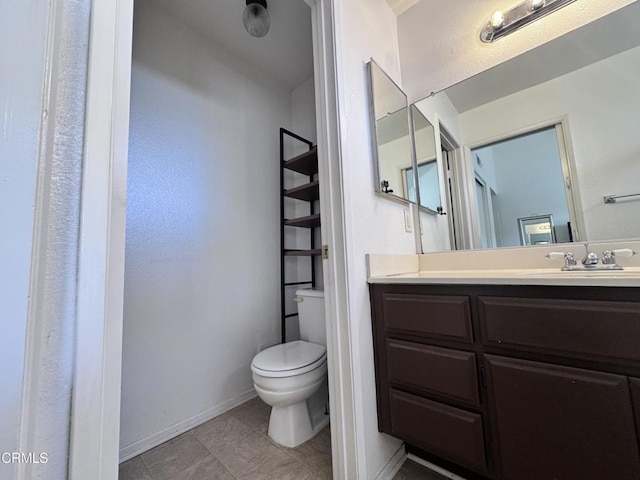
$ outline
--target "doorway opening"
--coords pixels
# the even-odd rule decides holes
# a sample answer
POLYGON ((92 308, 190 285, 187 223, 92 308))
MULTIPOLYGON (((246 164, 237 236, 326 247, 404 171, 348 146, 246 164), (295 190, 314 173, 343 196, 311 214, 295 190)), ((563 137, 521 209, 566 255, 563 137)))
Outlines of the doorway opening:
POLYGON ((471 148, 470 154, 475 183, 475 210, 472 215, 478 231, 477 248, 511 247, 545 243, 563 243, 577 240, 577 227, 574 196, 566 147, 561 122, 552 125, 506 137, 471 148), (530 223, 541 217, 552 219, 546 222, 530 223), (532 234, 534 227, 541 231, 532 234))
MULTIPOLYGON (((270 1, 271 29, 263 38, 250 37, 241 21, 245 2, 176 2, 168 0, 140 0, 135 3, 129 140, 120 446, 121 477, 143 468, 152 478, 171 477, 194 470, 225 472, 240 478, 256 473, 290 476, 307 470, 331 479, 331 434, 326 430, 310 440, 317 455, 301 453, 297 456, 270 442, 268 426, 271 408, 257 398, 251 366, 255 356, 281 341, 280 269, 281 127, 317 144, 316 110, 311 9, 304 0, 270 1)), ((288 328, 287 340, 296 340, 297 327, 288 328)), ((287 265, 288 270, 306 274, 301 267, 287 265)), ((295 145, 283 147, 295 156, 295 145)))

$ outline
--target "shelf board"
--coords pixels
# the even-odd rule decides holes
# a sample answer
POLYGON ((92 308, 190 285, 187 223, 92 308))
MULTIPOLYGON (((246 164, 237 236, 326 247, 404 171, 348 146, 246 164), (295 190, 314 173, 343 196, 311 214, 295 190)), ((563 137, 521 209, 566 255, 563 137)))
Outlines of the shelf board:
POLYGON ((284 168, 306 175, 312 175, 318 172, 318 166, 317 147, 313 147, 311 150, 284 162, 284 168))
POLYGON ((299 200, 310 201, 319 200, 319 181, 315 181, 310 183, 297 187, 289 189, 284 191, 284 195, 290 198, 294 198, 299 200))
MULTIPOLYGON (((321 249, 312 249, 310 250, 285 250, 284 252, 285 256, 319 256, 323 253, 321 249)), ((310 283, 312 282, 307 282, 310 283)))
POLYGON ((288 226, 308 228, 314 228, 320 226, 320 214, 316 214, 308 216, 285 220, 285 225, 288 226))

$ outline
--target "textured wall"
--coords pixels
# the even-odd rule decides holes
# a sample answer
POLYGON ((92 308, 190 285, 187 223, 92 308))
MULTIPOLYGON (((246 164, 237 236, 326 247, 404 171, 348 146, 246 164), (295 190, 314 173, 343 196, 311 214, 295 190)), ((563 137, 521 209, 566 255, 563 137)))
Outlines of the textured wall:
MULTIPOLYGON (((0 252, 3 332, 0 338, 0 372, 4 386, 0 392, 0 451, 20 449, 23 453, 48 453, 47 464, 22 465, 25 479, 66 479, 68 456, 70 400, 72 378, 81 172, 89 17, 89 0, 61 0, 55 3, 54 15, 50 16, 51 2, 33 0, 28 2, 4 2, 0 9, 2 40, 0 50, 4 72, 0 79, 0 104, 3 114, 3 135, 0 150, 3 187, 0 191, 0 220, 7 229, 0 252), (15 446, 17 417, 22 389, 22 372, 27 314, 27 298, 29 302, 26 369, 30 372, 25 377, 29 422, 21 425, 20 447, 15 446), (35 278, 29 278, 30 271, 36 272, 35 278), (32 245, 35 257, 31 266, 32 245), (38 202, 35 195, 36 180, 38 202)), ((11 478, 10 467, 0 463, 0 479, 11 478)))

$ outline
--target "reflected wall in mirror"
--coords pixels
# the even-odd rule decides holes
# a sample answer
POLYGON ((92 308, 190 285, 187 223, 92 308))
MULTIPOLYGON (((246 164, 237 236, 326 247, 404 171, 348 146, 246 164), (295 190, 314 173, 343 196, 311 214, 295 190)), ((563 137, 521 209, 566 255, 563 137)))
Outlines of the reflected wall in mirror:
MULTIPOLYGON (((440 194, 440 171, 436 155, 435 132, 432 125, 415 105, 411 105, 411 120, 413 132, 417 165, 417 186, 419 194, 419 206, 433 213, 443 212, 440 194)), ((406 169, 405 174, 405 182, 408 187, 409 197, 411 201, 417 202, 417 197, 415 189, 412 169, 406 169)))
MULTIPOLYGON (((462 212, 464 218, 456 222, 456 236, 471 237, 455 243, 473 248, 521 245, 519 218, 552 214, 555 221, 551 238, 558 242, 640 239, 640 195, 626 197, 613 204, 604 203, 604 196, 640 194, 640 83, 640 2, 635 2, 595 21, 419 102, 421 111, 432 112, 449 131, 456 132, 458 145, 462 145, 453 178, 464 183, 457 188, 464 192, 462 205, 457 205, 456 214, 462 212), (465 222, 471 226, 466 232, 460 228, 465 222)), ((424 251, 434 251, 427 245, 423 245, 424 251)))
POLYGON ((369 88, 372 148, 374 161, 375 183, 375 190, 407 201, 415 201, 415 183, 413 179, 413 168, 407 99, 405 94, 372 59, 367 65, 369 76, 369 88))

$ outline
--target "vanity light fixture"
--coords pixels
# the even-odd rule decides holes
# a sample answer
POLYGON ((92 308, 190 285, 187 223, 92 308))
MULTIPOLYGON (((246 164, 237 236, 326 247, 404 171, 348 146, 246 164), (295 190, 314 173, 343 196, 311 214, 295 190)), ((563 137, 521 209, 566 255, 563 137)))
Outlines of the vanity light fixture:
POLYGON ((250 35, 254 37, 263 37, 268 33, 270 26, 270 17, 267 8, 267 4, 266 0, 246 0, 246 6, 243 12, 243 21, 245 28, 250 35))
POLYGON ((505 12, 496 11, 492 16, 490 20, 482 30, 480 36, 481 40, 486 43, 490 43, 556 10, 576 1, 577 0, 525 0, 505 12))

